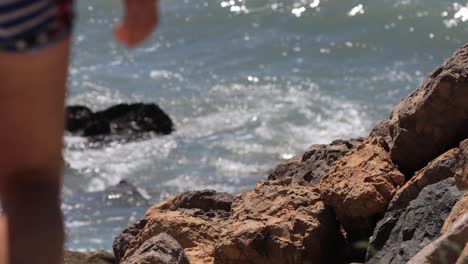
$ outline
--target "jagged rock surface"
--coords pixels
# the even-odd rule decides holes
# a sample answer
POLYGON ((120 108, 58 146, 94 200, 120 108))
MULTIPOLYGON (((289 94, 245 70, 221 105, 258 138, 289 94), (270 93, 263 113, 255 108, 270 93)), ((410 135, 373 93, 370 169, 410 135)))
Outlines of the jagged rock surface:
POLYGON ((388 210, 389 211, 406 208, 411 201, 415 199, 423 188, 428 185, 436 183, 444 179, 454 176, 455 172, 456 160, 459 150, 457 149, 452 149, 437 158, 428 164, 426 167, 419 171, 401 188, 397 192, 390 203, 388 210))
POLYGON ((121 264, 189 264, 189 260, 185 254, 184 249, 178 244, 176 240, 167 234, 163 233, 158 235, 151 238, 146 241, 137 249, 133 255, 121 262, 121 264))
POLYGON ((295 188, 276 184, 271 182, 259 183, 252 192, 248 192, 237 196, 232 206, 232 215, 227 224, 215 249, 215 263, 222 264, 234 264, 238 263, 255 264, 331 263, 339 263, 344 260, 340 254, 343 250, 344 242, 334 215, 331 209, 324 205, 320 198, 320 193, 318 189, 299 186, 295 188))
POLYGON ((114 251, 117 251, 116 256, 123 256, 122 260, 132 258, 143 243, 155 236, 161 233, 166 233, 174 238, 184 249, 191 263, 213 263, 214 242, 218 240, 221 229, 222 222, 226 220, 229 216, 231 212, 223 210, 230 208, 230 202, 233 198, 230 194, 218 193, 214 191, 200 191, 184 193, 172 199, 150 208, 144 217, 145 225, 139 230, 137 235, 121 236, 119 240, 114 243, 114 251))
POLYGON ((459 260, 462 264, 468 262, 468 260, 464 250, 468 243, 468 213, 458 221, 442 236, 425 247, 408 262, 408 264, 430 264, 453 263, 458 263, 459 260))
POLYGON ((453 178, 449 178, 440 182, 427 186, 423 189, 415 200, 411 201, 408 208, 387 212, 382 220, 378 223, 373 235, 370 239, 370 245, 368 251, 366 263, 373 264, 396 264, 405 263, 408 261, 433 240, 440 236, 440 231, 454 204, 461 198, 462 194, 456 187, 453 178))
POLYGON ((371 137, 349 153, 336 162, 327 175, 323 177, 320 185, 320 189, 325 203, 333 207, 341 224, 342 224, 348 234, 348 240, 353 241, 365 239, 369 237, 374 227, 373 216, 380 213, 384 213, 389 203, 398 187, 404 185, 404 177, 393 164, 388 154, 385 141, 380 138, 373 138, 371 137))
POLYGON ((468 193, 465 193, 461 199, 454 205, 449 215, 446 219, 442 228, 441 231, 442 234, 445 234, 452 224, 466 214, 468 214, 468 193))
POLYGON ((331 165, 345 154, 358 145, 364 140, 359 138, 360 139, 340 140, 333 141, 331 144, 313 145, 308 148, 304 154, 296 156, 281 163, 275 169, 268 177, 269 180, 276 180, 288 178, 291 178, 293 184, 305 185, 309 185, 313 186, 318 184, 324 175, 325 176, 328 172, 331 165))
POLYGON ((458 146, 459 142, 468 137, 468 44, 456 51, 454 55, 446 61, 430 75, 423 85, 402 101, 392 112, 389 118, 374 129, 372 135, 384 136, 389 144, 391 159, 407 177, 412 176, 414 172, 422 168, 434 158, 447 151, 458 146))

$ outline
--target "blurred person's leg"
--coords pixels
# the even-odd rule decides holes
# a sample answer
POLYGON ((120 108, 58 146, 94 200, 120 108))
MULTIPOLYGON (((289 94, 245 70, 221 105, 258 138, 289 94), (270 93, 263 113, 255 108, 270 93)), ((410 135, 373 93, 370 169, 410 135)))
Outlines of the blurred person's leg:
MULTIPOLYGON (((57 264, 63 262, 63 247, 64 235, 62 217, 60 206, 62 137, 64 125, 64 98, 70 46, 70 41, 66 39, 41 50, 24 53, 0 53, 0 196, 4 213, 0 221, 0 229, 8 234, 0 234, 0 254, 7 251, 10 264, 57 264)), ((5 261, 5 255, 1 255, 1 261, 5 261)))

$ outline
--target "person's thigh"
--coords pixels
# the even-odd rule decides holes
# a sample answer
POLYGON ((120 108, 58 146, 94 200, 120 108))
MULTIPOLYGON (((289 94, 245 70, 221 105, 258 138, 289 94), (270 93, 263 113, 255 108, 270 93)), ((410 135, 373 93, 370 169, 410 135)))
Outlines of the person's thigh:
POLYGON ((6 181, 23 181, 28 179, 10 179, 9 175, 22 175, 26 177, 42 177, 45 179, 36 179, 32 180, 59 183, 59 174, 61 163, 62 139, 64 124, 64 99, 69 57, 70 41, 67 39, 41 50, 25 53, 0 53, 0 187, 4 185, 6 181), (22 174, 20 170, 29 171, 50 171, 50 174, 46 173, 41 176, 22 174))

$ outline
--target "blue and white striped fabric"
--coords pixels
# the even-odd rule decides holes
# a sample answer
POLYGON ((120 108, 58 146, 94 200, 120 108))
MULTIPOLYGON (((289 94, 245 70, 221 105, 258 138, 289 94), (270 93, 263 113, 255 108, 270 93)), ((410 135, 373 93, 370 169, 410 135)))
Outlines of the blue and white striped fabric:
POLYGON ((34 49, 64 37, 69 34, 71 24, 72 4, 71 0, 0 0, 0 50, 15 51, 21 51, 34 49))

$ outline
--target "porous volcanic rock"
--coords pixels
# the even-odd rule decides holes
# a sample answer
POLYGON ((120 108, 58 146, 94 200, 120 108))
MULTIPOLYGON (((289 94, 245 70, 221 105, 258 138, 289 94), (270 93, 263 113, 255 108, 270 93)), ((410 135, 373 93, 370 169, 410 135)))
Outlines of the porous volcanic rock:
POLYGON ((156 104, 133 103, 135 104, 119 104, 102 111, 94 112, 87 107, 83 106, 68 106, 66 109, 66 130, 74 134, 86 137, 115 136, 129 137, 148 132, 165 135, 172 133, 174 129, 173 123, 169 116, 156 104))
POLYGON ((443 235, 428 245, 412 258, 408 262, 408 264, 429 264, 456 263, 458 259, 463 263, 467 263, 466 254, 464 254, 464 249, 468 243, 468 214, 467 214, 452 225, 447 231, 447 233, 443 235))
POLYGON ((376 137, 370 137, 346 155, 334 163, 328 174, 323 177, 319 186, 325 203, 333 207, 341 224, 342 224, 347 233, 349 241, 353 242, 361 240, 366 240, 371 235, 375 223, 373 219, 376 214, 380 214, 385 212, 391 199, 399 187, 404 184, 404 175, 398 171, 390 159, 386 143, 383 139, 376 137))
POLYGON ((304 154, 298 155, 279 164, 269 176, 267 180, 277 180, 287 178, 292 178, 292 184, 309 185, 313 186, 319 183, 322 177, 327 174, 331 165, 337 160, 356 146, 362 143, 363 139, 359 138, 358 139, 342 140, 336 140, 329 144, 325 144, 313 145, 308 148, 304 154))
POLYGON ((215 263, 220 264, 282 264, 323 263, 339 263, 343 261, 342 256, 344 242, 332 210, 321 201, 320 193, 317 188, 298 186, 292 188, 270 181, 257 184, 253 191, 242 194, 236 197, 232 205, 232 214, 215 249, 215 263))
POLYGON ((461 198, 462 194, 456 187, 453 178, 449 178, 437 183, 424 187, 416 199, 410 202, 407 208, 387 212, 384 217, 377 225, 371 238, 366 259, 366 263, 371 264, 395 264, 406 263, 424 247, 441 235, 440 231, 454 204, 461 198))
POLYGON ((230 208, 229 202, 233 198, 228 194, 219 193, 212 191, 200 191, 184 193, 172 199, 166 201, 149 209, 143 219, 145 223, 137 227, 133 226, 125 236, 121 236, 115 241, 113 246, 116 256, 123 256, 122 261, 131 258, 135 258, 139 248, 148 240, 161 233, 166 233, 174 238, 184 249, 191 263, 213 263, 214 244, 218 240, 222 224, 229 216, 231 212, 223 210, 230 208), (213 207, 209 207, 206 205, 212 205, 213 207))
POLYGON ((119 261, 123 258, 129 246, 129 244, 139 233, 146 225, 148 221, 148 220, 143 218, 134 223, 131 224, 114 239, 113 246, 113 251, 116 258, 119 261))
POLYGON ((87 252, 83 252, 65 251, 64 256, 64 264, 115 264, 116 262, 114 257, 111 253, 104 251, 87 252))
POLYGON ((183 208, 192 209, 200 209, 206 212, 213 210, 221 210, 227 212, 231 212, 231 205, 233 201, 234 197, 230 194, 219 192, 212 190, 204 190, 200 191, 185 192, 179 195, 174 199, 173 209, 183 208))
POLYGON ((121 262, 121 264, 189 264, 189 260, 185 254, 184 249, 178 244, 176 240, 167 234, 162 233, 147 240, 137 249, 133 255, 121 262))
POLYGON ((459 152, 457 158, 457 163, 456 168, 455 179, 457 186, 460 190, 468 190, 468 139, 467 139, 460 143, 459 148, 459 152))
POLYGON ((455 172, 456 160, 459 150, 457 149, 452 149, 438 157, 421 170, 419 171, 401 188, 397 192, 390 203, 388 210, 389 211, 406 208, 411 201, 417 197, 420 192, 425 186, 436 183, 444 179, 454 176, 455 172))
POLYGON ((424 84, 401 102, 392 112, 389 118, 376 127, 371 135, 384 136, 389 144, 391 159, 408 178, 412 176, 414 172, 422 168, 429 162, 441 154, 458 146, 459 142, 468 137, 468 44, 456 51, 454 55, 447 60, 428 77, 424 84))
POLYGON ((468 193, 465 193, 461 199, 454 205, 449 215, 446 219, 442 228, 441 231, 442 234, 445 234, 452 224, 466 214, 468 214, 468 193))

